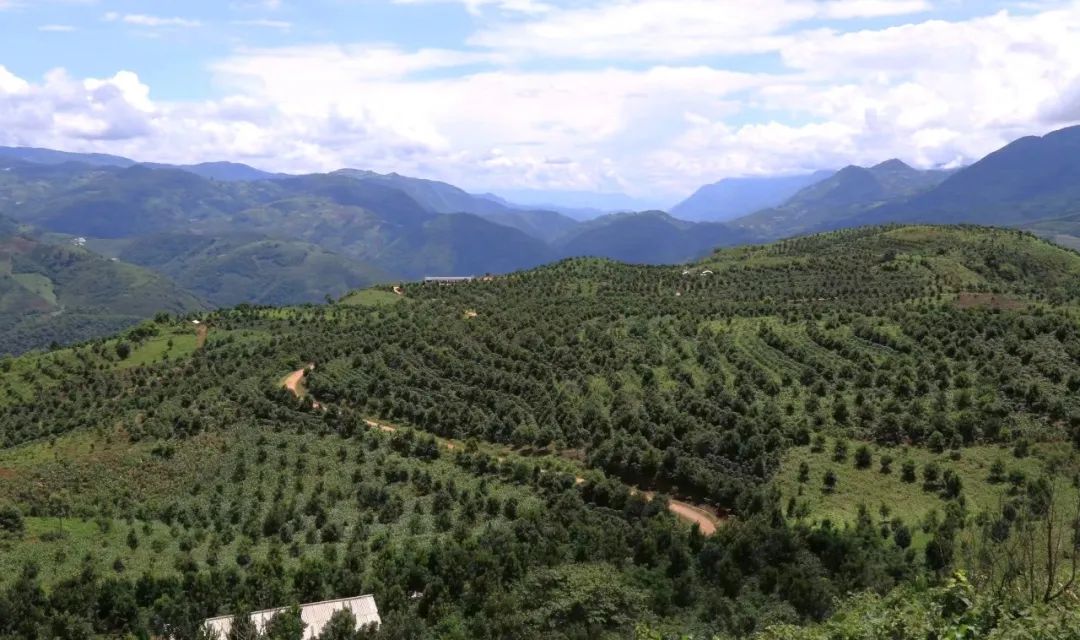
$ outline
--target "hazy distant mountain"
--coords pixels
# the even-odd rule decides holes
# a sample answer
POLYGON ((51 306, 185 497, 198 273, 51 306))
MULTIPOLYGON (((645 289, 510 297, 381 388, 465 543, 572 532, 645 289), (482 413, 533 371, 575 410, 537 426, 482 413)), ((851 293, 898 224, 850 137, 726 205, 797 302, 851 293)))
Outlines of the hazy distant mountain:
POLYGON ((166 278, 139 267, 100 256, 80 247, 48 244, 22 235, 0 236, 0 354, 17 353, 54 342, 70 343, 110 334, 132 325, 161 311, 184 313, 205 308, 201 301, 166 278))
POLYGON ((137 163, 133 160, 123 157, 105 154, 89 153, 77 153, 30 147, 0 147, 0 157, 44 164, 59 164, 73 162, 96 166, 109 166, 128 167, 137 163))
POLYGON ((768 237, 790 236, 833 227, 845 220, 865 213, 883 205, 926 191, 938 185, 948 177, 949 172, 936 170, 923 171, 912 168, 899 160, 893 159, 868 168, 848 166, 826 179, 806 187, 779 206, 736 219, 731 224, 768 237))
POLYGON ((578 220, 586 220, 614 212, 632 212, 663 208, 664 203, 658 199, 636 198, 622 193, 602 192, 518 189, 499 189, 498 196, 522 208, 529 207, 548 210, 553 210, 578 220))
POLYGON ((754 240, 749 232, 717 223, 696 223, 679 220, 659 210, 639 213, 613 214, 589 222, 558 244, 556 248, 560 257, 589 256, 604 257, 625 262, 647 264, 673 264, 701 257, 717 247, 730 246, 754 240))
POLYGON ((67 152, 47 149, 24 147, 0 147, 0 158, 14 159, 41 164, 52 164, 75 163, 93 166, 126 168, 141 164, 149 168, 158 169, 176 169, 195 174, 205 178, 224 181, 245 181, 271 179, 284 175, 263 171, 244 164, 229 162, 210 162, 188 165, 182 165, 158 163, 141 163, 125 157, 105 154, 67 152))
POLYGON ((576 221, 559 213, 548 210, 536 210, 514 205, 490 196, 471 194, 453 185, 437 181, 402 176, 395 173, 385 174, 353 169, 336 170, 333 175, 343 175, 359 180, 375 182, 401 190, 431 212, 443 214, 464 213, 477 215, 495 223, 517 229, 545 242, 550 241, 566 233, 576 225, 576 221))
POLYGON ((768 208, 780 205, 802 189, 833 176, 834 171, 819 171, 808 175, 731 178, 701 187, 694 194, 671 209, 672 215, 683 220, 722 222, 730 220, 768 208))
POLYGON ((260 170, 244 164, 229 162, 207 162, 193 165, 176 165, 152 163, 140 163, 144 166, 159 169, 179 169, 205 178, 222 181, 249 181, 273 179, 285 177, 285 174, 276 174, 260 170))

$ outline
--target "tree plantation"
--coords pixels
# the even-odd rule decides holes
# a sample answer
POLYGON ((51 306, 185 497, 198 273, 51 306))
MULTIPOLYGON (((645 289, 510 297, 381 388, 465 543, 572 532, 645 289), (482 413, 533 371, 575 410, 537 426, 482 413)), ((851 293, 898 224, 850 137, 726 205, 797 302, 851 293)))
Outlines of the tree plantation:
MULTIPOLYGON (((373 593, 383 622, 376 630, 333 625, 333 638, 778 638, 1075 637, 1079 502, 1075 446, 1080 445, 1080 256, 1021 232, 975 227, 889 226, 862 228, 721 251, 686 266, 631 266, 598 259, 574 259, 497 278, 443 286, 417 283, 358 292, 328 305, 279 308, 246 305, 189 317, 162 315, 115 338, 0 360, 0 638, 204 637, 203 619, 373 593), (712 536, 668 507, 674 500, 719 522, 712 536), (284 382, 303 370, 294 393, 284 382)), ((285 619, 270 638, 299 637, 285 619)))

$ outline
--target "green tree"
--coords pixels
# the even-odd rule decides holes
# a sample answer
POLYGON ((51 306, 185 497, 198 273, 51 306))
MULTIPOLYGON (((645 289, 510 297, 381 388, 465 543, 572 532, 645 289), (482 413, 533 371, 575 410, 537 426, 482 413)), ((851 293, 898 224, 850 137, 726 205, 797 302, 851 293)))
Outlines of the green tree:
POLYGON ((22 514, 17 507, 9 504, 7 505, 0 505, 0 534, 21 535, 25 529, 25 523, 22 514))
POLYGON ((262 640, 262 637, 250 615, 241 613, 233 616, 229 631, 226 636, 225 640, 262 640))
POLYGON ((834 446, 833 460, 841 463, 846 461, 848 454, 849 446, 847 441, 841 438, 837 440, 834 446))
POLYGON ((864 444, 857 449, 855 456, 855 466, 860 469, 867 469, 872 465, 873 457, 870 448, 864 444))
POLYGON ((831 493, 834 491, 837 483, 837 476, 834 471, 830 469, 825 472, 823 479, 824 488, 826 492, 831 493))
POLYGON ((265 640, 302 640, 307 626, 301 619, 301 610, 299 606, 295 605, 275 614, 267 624, 265 631, 265 640))
POLYGON ((333 613, 330 619, 319 635, 317 640, 354 640, 358 637, 357 628, 357 621, 353 613, 347 609, 341 609, 333 613))

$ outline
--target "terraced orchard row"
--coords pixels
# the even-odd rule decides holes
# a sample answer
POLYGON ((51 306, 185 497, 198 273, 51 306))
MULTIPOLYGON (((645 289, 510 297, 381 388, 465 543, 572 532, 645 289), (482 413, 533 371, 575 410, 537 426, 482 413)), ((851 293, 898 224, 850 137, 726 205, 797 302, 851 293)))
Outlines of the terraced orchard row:
POLYGON ((116 338, 0 363, 0 526, 6 527, 0 564, 11 579, 0 597, 0 637, 52 637, 61 623, 104 633, 164 633, 190 638, 203 616, 374 592, 384 619, 380 638, 621 638, 632 634, 745 635, 780 623, 799 624, 828 617, 844 593, 935 583, 962 566, 977 584, 1020 606, 1039 599, 1047 607, 1067 590, 1060 568, 1077 556, 1064 532, 1076 517, 1073 443, 1080 434, 1080 256, 1017 232, 969 227, 884 227, 848 231, 724 251, 687 267, 642 267, 581 258, 491 280, 445 286, 407 284, 352 294, 336 304, 278 309, 244 306, 198 317, 210 332, 197 339, 192 319, 161 318, 116 338), (710 537, 678 520, 666 507, 675 498, 731 517, 710 537), (989 561, 1049 530, 1060 546, 1029 555, 1023 568, 989 561), (1030 579, 1021 593, 1000 586, 1020 570, 1030 579), (281 381, 311 363, 309 368, 292 394, 281 381), (369 421, 400 426, 396 431, 372 429, 369 421))

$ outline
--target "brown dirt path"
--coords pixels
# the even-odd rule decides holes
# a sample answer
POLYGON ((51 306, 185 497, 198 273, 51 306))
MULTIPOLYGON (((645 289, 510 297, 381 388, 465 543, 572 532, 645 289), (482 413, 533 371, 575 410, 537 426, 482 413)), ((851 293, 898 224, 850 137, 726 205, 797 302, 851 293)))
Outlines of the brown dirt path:
POLYGON ((706 536, 710 536, 716 533, 717 527, 720 522, 719 518, 709 513, 703 509, 677 500, 671 500, 669 504, 669 510, 677 516, 685 521, 698 524, 702 534, 706 536))
POLYGON ((376 428, 384 432, 393 433, 397 431, 396 427, 391 426, 386 424, 379 423, 373 420, 365 419, 364 421, 366 425, 372 428, 376 428))
MULTIPOLYGON (((284 380, 282 385, 297 397, 305 397, 306 391, 303 387, 303 379, 306 372, 315 368, 313 363, 288 375, 284 380)), ((313 401, 313 406, 317 409, 321 409, 322 405, 316 401, 313 401)))
POLYGON ((209 327, 206 323, 201 323, 196 328, 196 350, 201 350, 205 345, 208 337, 209 327))
MULTIPOLYGON (((686 522, 698 524, 702 535, 709 536, 715 534, 717 528, 722 522, 721 518, 705 508, 674 499, 669 499, 668 509, 675 515, 686 522)), ((640 494, 650 501, 656 496, 655 492, 647 491, 640 494)), ((631 493, 636 496, 639 491, 635 489, 631 493)))
MULTIPOLYGON (((716 533, 717 528, 724 520, 705 508, 674 499, 669 499, 669 511, 686 522, 698 524, 700 532, 707 537, 716 533)), ((307 394, 301 385, 306 371, 314 369, 314 363, 309 365, 290 374, 283 380, 283 386, 299 398, 307 394)), ((370 419, 363 420, 367 426, 389 433, 397 432, 397 427, 370 419)), ((437 437, 437 442, 449 451, 454 451, 457 447, 453 442, 437 437)), ((646 499, 651 501, 655 497, 655 492, 632 489, 631 494, 642 494, 646 499)), ((582 484, 587 481, 581 477, 575 477, 575 484, 582 484)), ((314 402, 313 406, 318 409, 324 408, 318 402, 314 402)), ((499 458, 500 462, 505 459, 499 458)))

